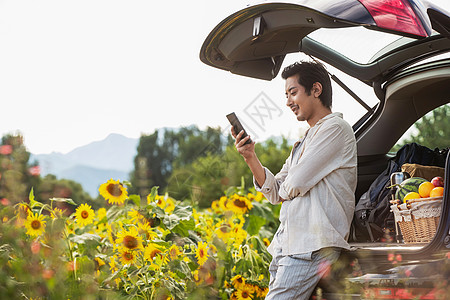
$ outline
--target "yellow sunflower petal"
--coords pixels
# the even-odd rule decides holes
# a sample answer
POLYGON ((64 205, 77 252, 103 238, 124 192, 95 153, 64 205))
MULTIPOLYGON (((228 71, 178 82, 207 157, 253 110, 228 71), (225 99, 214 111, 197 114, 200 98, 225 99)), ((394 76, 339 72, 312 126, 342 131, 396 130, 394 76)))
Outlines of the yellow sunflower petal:
POLYGON ((46 221, 43 220, 45 216, 38 214, 39 213, 34 214, 30 212, 25 223, 25 228, 26 226, 27 231, 26 233, 31 236, 38 236, 43 234, 45 230, 45 225, 46 221))
POLYGON ((111 204, 115 204, 122 205, 124 202, 128 197, 128 193, 126 188, 121 184, 119 180, 115 180, 111 179, 105 183, 101 185, 99 189, 99 193, 111 204))
POLYGON ((93 223, 95 215, 94 211, 92 210, 91 206, 90 206, 86 204, 82 204, 77 208, 75 213, 77 225, 78 224, 82 226, 85 226, 89 224, 93 223))

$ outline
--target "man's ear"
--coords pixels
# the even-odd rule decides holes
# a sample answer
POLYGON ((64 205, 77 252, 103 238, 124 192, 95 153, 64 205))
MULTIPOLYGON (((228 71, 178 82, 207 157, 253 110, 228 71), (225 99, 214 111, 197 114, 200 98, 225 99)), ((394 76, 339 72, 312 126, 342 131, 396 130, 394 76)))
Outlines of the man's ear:
POLYGON ((312 89, 311 91, 314 97, 319 98, 319 97, 322 93, 322 84, 320 82, 317 82, 313 83, 312 89))

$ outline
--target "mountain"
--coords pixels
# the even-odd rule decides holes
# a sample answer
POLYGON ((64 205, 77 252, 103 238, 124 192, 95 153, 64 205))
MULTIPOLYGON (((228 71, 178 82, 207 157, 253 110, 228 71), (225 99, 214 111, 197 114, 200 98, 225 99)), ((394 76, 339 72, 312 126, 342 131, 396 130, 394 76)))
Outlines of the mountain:
POLYGON ((94 197, 98 196, 98 187, 110 178, 122 180, 129 180, 129 174, 134 168, 134 157, 136 156, 139 139, 135 138, 129 138, 119 134, 111 134, 103 140, 90 143, 84 146, 79 147, 66 154, 55 152, 48 154, 31 155, 30 162, 37 161, 41 168, 41 175, 54 174, 57 178, 74 180, 82 185, 84 190, 94 197))

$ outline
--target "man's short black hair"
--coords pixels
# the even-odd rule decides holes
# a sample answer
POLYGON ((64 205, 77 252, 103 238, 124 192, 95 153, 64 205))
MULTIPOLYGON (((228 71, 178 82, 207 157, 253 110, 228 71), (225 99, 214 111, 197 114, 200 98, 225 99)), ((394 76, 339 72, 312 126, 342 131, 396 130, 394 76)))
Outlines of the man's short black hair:
POLYGON ((306 91, 307 95, 310 95, 314 83, 317 82, 321 83, 322 87, 322 92, 319 98, 323 105, 331 109, 332 103, 332 88, 330 78, 326 70, 324 65, 318 62, 299 61, 301 62, 296 62, 286 67, 283 71, 281 77, 285 79, 298 74, 298 83, 304 87, 306 91))

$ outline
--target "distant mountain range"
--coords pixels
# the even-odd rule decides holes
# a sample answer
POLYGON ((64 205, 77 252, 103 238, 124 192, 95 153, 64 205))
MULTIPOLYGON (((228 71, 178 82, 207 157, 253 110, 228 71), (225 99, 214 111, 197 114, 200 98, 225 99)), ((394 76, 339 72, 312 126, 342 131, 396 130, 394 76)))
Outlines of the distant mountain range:
POLYGON ((139 142, 139 138, 129 138, 119 134, 111 134, 103 140, 90 143, 84 146, 79 147, 66 154, 54 152, 49 154, 31 154, 30 162, 37 161, 41 168, 41 175, 53 174, 60 179, 69 179, 80 183, 85 191, 93 197, 97 197, 99 186, 110 178, 122 180, 128 180, 130 172, 134 169, 134 159, 137 153, 137 147, 139 142))

